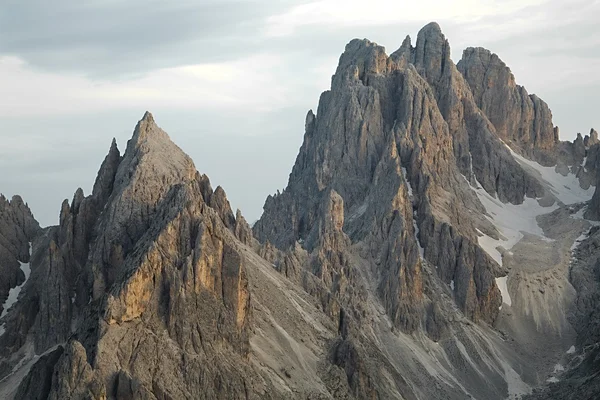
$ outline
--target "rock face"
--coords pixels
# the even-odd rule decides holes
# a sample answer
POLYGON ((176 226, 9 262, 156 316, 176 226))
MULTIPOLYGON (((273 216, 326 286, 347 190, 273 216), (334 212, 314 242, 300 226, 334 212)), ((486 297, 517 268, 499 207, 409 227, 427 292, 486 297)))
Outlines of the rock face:
MULTIPOLYGON (((22 380, 15 398, 176 398, 235 398, 267 395, 253 385, 251 377, 258 375, 247 362, 252 315, 244 259, 234 238, 235 233, 247 242, 249 229, 239 213, 236 221, 222 188, 213 192, 207 177, 197 173, 192 162, 155 123, 150 113, 139 122, 122 158, 114 141, 100 169, 92 194, 86 198, 79 188, 71 203, 63 202, 59 226, 50 228, 47 235, 37 242, 32 261, 36 266, 25 289, 27 295, 8 316, 0 350, 6 356, 22 348, 27 337, 32 337, 36 354, 58 347, 33 365, 27 378, 22 380)), ((2 362, 10 364, 7 373, 14 365, 8 358, 2 362)))
POLYGON ((467 81, 477 105, 495 127, 497 135, 515 150, 546 165, 556 165, 556 156, 554 151, 558 143, 558 129, 553 125, 551 112, 547 104, 537 96, 528 94, 525 88, 516 84, 513 74, 503 61, 496 55, 485 49, 471 47, 464 50, 462 58, 457 66, 467 81))
POLYGON ((19 263, 29 263, 30 259, 30 244, 40 232, 40 226, 34 218, 29 208, 19 196, 14 196, 10 201, 0 194, 0 315, 4 314, 4 306, 11 289, 23 284, 25 277, 24 273, 21 269, 19 263))
MULTIPOLYGON (((546 166, 557 166, 580 177, 582 187, 589 187, 585 158, 595 152, 579 137, 574 143, 558 142, 558 129, 553 126, 549 107, 536 96, 529 96, 524 88, 517 86, 508 68, 487 50, 467 49, 458 68, 450 58, 450 47, 438 24, 432 22, 420 31, 414 48, 408 36, 400 48, 389 56, 382 47, 367 40, 352 40, 342 54, 329 91, 322 93, 317 112, 307 113, 304 140, 284 191, 266 199, 263 216, 252 228, 257 239, 262 243, 261 254, 270 259, 283 274, 296 280, 322 301, 324 310, 332 310, 343 338, 334 352, 334 363, 345 369, 352 389, 358 397, 381 396, 381 381, 368 371, 367 341, 360 333, 371 318, 366 299, 371 299, 368 288, 376 288, 377 298, 392 324, 401 331, 412 334, 424 333, 432 340, 441 342, 458 333, 449 317, 447 300, 434 288, 440 283, 451 287, 453 303, 471 320, 495 323, 502 302, 495 278, 507 274, 477 243, 483 231, 495 238, 501 235, 480 216, 486 211, 472 188, 482 188, 499 202, 518 205, 531 198, 547 198, 554 203, 553 195, 511 155, 513 150, 546 166)), ((402 396, 415 395, 407 388, 399 390, 402 396)))
MULTIPOLYGON (((494 321, 501 300, 493 279, 500 270, 477 245, 475 229, 478 222, 469 218, 463 207, 481 214, 483 208, 470 189, 468 180, 481 183, 488 192, 496 194, 504 201, 522 202, 525 195, 541 197, 543 190, 537 182, 526 174, 493 134, 494 128, 477 108, 464 80, 449 58, 449 47, 438 26, 434 23, 421 30, 415 49, 408 40, 389 58, 383 48, 369 41, 354 40, 348 44, 333 78, 331 90, 322 94, 317 116, 310 112, 307 117, 305 139, 291 174, 288 186, 282 194, 266 199, 264 216, 253 227, 260 242, 269 242, 284 251, 300 240, 311 253, 324 233, 321 227, 330 217, 318 210, 332 190, 343 199, 345 219, 343 228, 352 243, 362 243, 370 249, 367 255, 376 267, 380 296, 389 315, 402 330, 413 332, 433 319, 426 312, 429 301, 423 294, 424 279, 418 247, 423 246, 423 259, 438 267, 437 272, 447 284, 457 277, 456 300, 465 313, 475 320, 494 321)), ((344 252, 340 245, 327 245, 344 252)))

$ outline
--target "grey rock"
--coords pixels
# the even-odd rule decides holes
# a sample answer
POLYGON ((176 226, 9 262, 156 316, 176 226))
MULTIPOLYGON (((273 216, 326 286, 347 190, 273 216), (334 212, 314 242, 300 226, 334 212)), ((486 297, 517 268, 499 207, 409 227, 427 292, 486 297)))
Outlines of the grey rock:
POLYGON ((35 238, 41 231, 38 223, 33 216, 27 204, 25 204, 20 196, 14 196, 10 201, 0 194, 0 315, 4 310, 3 306, 8 296, 10 289, 22 284, 26 278, 20 267, 19 262, 26 263, 30 262, 30 247, 29 243, 34 241, 35 238))
POLYGON ((467 81, 477 105, 494 126, 499 137, 512 147, 516 151, 539 161, 544 165, 552 165, 556 163, 554 150, 558 143, 558 132, 553 125, 551 112, 547 104, 535 95, 529 95, 525 88, 516 84, 514 76, 508 67, 498 56, 483 48, 470 48, 464 50, 462 58, 457 66, 467 81))

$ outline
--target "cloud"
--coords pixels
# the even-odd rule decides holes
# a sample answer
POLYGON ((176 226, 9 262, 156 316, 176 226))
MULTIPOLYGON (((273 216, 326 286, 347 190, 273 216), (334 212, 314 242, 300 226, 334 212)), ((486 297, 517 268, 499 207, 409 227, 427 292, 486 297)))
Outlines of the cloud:
POLYGON ((439 20, 444 21, 473 21, 486 16, 513 14, 529 6, 543 4, 546 0, 486 0, 482 1, 472 0, 463 0, 450 2, 442 0, 422 0, 409 3, 396 1, 372 0, 367 6, 364 1, 352 0, 320 0, 298 5, 283 13, 269 17, 265 33, 269 36, 284 36, 293 34, 297 28, 305 26, 324 25, 356 26, 365 25, 386 25, 403 22, 439 20))
POLYGON ((2 88, 3 95, 0 101, 0 117, 7 117, 98 112, 109 109, 136 108, 144 109, 169 108, 179 109, 224 108, 254 112, 278 108, 293 102, 292 87, 275 83, 275 79, 285 67, 282 58, 274 54, 257 54, 235 61, 174 67, 151 71, 138 78, 120 81, 92 80, 83 75, 75 75, 38 71, 17 57, 0 57, 0 75, 5 78, 2 88))
POLYGON ((80 1, 58 0, 50 2, 43 0, 5 0, 0 10, 0 53, 19 57, 34 66, 47 70, 75 72, 104 77, 119 77, 141 73, 149 70, 191 64, 222 62, 253 54, 261 44, 259 32, 267 16, 288 8, 290 1, 267 2, 254 0, 213 0, 195 1, 189 0, 170 2, 155 0, 86 0, 80 1))

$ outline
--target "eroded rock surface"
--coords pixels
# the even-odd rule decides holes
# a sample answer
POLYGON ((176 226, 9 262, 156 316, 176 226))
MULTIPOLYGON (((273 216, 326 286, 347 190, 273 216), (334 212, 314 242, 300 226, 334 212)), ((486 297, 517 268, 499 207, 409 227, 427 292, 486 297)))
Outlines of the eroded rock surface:
POLYGON ((30 259, 30 244, 40 232, 39 225, 33 216, 28 206, 25 204, 20 196, 14 196, 10 201, 0 194, 0 315, 5 313, 4 306, 9 294, 10 289, 22 285, 25 280, 25 275, 20 266, 20 263, 29 263, 30 259))

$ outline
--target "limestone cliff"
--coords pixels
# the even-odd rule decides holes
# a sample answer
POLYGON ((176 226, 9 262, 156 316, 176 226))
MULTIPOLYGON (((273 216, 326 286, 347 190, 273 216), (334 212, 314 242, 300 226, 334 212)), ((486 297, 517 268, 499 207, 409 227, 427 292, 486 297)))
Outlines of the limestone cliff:
POLYGON ((30 259, 30 244, 40 232, 40 226, 34 218, 27 204, 25 204, 20 196, 14 196, 10 201, 0 194, 0 315, 5 313, 4 307, 11 289, 23 284, 25 280, 25 275, 20 267, 20 263, 29 263, 30 259))

